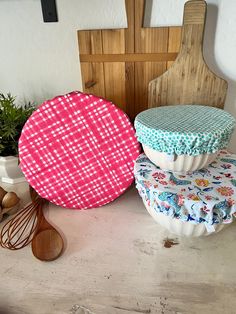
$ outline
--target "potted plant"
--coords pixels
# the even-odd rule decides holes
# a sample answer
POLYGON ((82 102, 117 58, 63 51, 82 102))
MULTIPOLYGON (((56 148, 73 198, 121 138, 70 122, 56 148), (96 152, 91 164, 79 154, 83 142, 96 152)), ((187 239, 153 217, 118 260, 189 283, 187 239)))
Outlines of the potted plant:
POLYGON ((9 93, 5 96, 4 94, 0 94, 0 181, 10 183, 16 183, 21 182, 25 180, 23 175, 18 165, 18 141, 23 127, 25 123, 35 109, 35 105, 30 102, 21 106, 17 106, 15 103, 15 98, 9 93))

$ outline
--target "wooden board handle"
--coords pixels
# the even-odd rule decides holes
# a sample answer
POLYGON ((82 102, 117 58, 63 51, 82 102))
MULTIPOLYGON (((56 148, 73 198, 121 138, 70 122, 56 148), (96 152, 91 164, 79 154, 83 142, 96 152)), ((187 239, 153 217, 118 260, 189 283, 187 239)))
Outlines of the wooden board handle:
POLYGON ((182 43, 180 51, 180 55, 186 54, 192 57, 198 62, 199 58, 203 59, 203 55, 202 51, 205 22, 206 12, 207 5, 205 1, 201 0, 191 0, 185 3, 184 12, 182 32, 182 43))
POLYGON ((184 12, 183 25, 191 25, 200 24, 204 25, 205 24, 206 8, 207 6, 205 1, 201 0, 191 0, 187 2, 186 1, 184 8, 184 12))

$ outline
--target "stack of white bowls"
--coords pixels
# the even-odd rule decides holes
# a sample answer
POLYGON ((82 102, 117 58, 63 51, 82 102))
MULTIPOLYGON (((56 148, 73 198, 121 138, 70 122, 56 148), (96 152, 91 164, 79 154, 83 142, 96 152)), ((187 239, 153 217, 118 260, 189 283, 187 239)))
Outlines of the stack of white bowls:
MULTIPOLYGON (((191 181, 192 186, 187 183, 186 188, 190 190, 183 193, 181 197, 192 189, 199 188, 202 194, 208 194, 210 189, 217 191, 217 183, 212 183, 212 179, 207 179, 209 185, 211 182, 214 186, 203 189, 196 187, 195 180, 199 180, 199 171, 204 168, 201 174, 206 173, 210 176, 214 166, 207 166, 216 160, 217 156, 223 157, 219 152, 227 147, 235 126, 235 118, 223 110, 211 107, 194 105, 165 106, 149 109, 138 114, 135 120, 136 135, 138 139, 142 144, 145 155, 141 156, 141 160, 147 158, 145 167, 156 167, 156 171, 162 172, 163 177, 166 174, 169 179, 171 175, 177 180, 183 176, 191 181), (150 166, 147 162, 151 162, 150 166)), ((207 222, 203 220, 191 219, 188 221, 180 215, 177 220, 175 212, 170 215, 168 211, 160 210, 160 204, 153 205, 153 200, 148 200, 150 193, 145 193, 145 198, 140 190, 145 188, 139 184, 141 179, 140 174, 146 169, 140 169, 140 162, 137 161, 135 168, 136 185, 148 211, 156 221, 173 233, 180 235, 195 236, 206 235, 210 233, 219 231, 226 225, 224 219, 207 222)), ((150 183, 152 192, 157 195, 164 191, 168 191, 168 186, 164 187, 158 181, 150 183)), ((182 211, 189 212, 189 200, 183 200, 182 211)), ((195 199, 194 206, 199 209, 206 201, 202 201, 203 196, 199 201, 195 199)), ((177 198, 180 195, 178 183, 176 183, 177 193, 177 198)), ((174 182, 166 180, 166 184, 170 186, 174 182)), ((226 184, 231 183, 230 179, 226 179, 226 184)), ((223 161, 217 165, 221 169, 223 161)), ((193 217, 198 216, 198 213, 193 213, 193 217)), ((235 155, 231 155, 230 159, 234 159, 235 155)), ((186 189, 184 183, 181 190, 186 189)), ((165 204, 170 205, 166 199, 165 204)))

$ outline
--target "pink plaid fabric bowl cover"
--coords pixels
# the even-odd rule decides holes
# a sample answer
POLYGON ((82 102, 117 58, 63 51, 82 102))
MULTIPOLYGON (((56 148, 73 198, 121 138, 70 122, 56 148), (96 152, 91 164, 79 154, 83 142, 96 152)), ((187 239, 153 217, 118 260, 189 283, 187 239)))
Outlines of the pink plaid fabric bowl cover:
POLYGON ((19 155, 21 168, 28 182, 38 193, 42 197, 57 205, 64 207, 78 209, 84 209, 101 206, 112 201, 122 194, 132 183, 134 176, 133 171, 134 163, 140 152, 140 146, 136 139, 133 127, 126 114, 110 102, 92 95, 77 92, 73 92, 44 102, 32 115, 24 126, 19 142, 19 155))

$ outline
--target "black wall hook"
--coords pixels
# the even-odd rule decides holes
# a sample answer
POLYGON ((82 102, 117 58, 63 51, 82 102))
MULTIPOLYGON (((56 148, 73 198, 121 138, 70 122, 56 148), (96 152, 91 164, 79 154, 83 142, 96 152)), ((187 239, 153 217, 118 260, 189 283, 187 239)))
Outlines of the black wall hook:
POLYGON ((44 22, 58 22, 57 12, 56 1, 57 0, 41 0, 41 4, 42 8, 43 18, 44 22))

